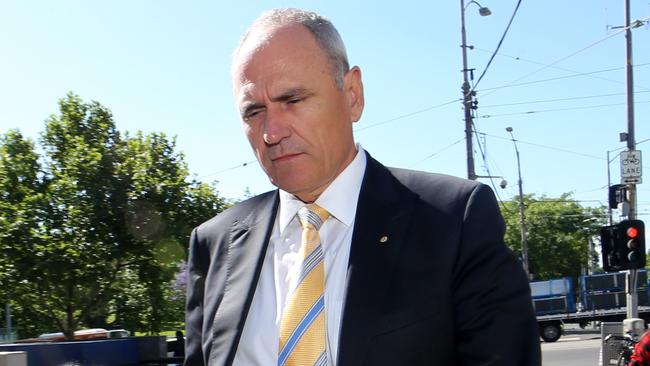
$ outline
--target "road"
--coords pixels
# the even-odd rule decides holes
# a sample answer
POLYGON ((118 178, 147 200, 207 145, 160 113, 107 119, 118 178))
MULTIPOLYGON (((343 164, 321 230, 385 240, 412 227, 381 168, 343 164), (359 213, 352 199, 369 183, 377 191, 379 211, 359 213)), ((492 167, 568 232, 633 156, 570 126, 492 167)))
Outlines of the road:
POLYGON ((556 342, 552 343, 542 343, 542 350, 543 366, 594 366, 598 365, 601 340, 598 335, 589 337, 579 336, 564 336, 556 342), (596 339, 592 338, 599 337, 596 339))

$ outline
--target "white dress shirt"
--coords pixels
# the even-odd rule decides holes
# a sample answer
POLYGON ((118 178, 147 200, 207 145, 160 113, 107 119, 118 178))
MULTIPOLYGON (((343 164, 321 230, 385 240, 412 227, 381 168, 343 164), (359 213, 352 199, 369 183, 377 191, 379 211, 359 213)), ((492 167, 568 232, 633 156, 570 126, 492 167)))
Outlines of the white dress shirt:
MULTIPOLYGON (((299 256, 302 229, 296 215, 297 211, 305 204, 290 193, 280 190, 280 204, 257 286, 243 330, 234 362, 234 366, 275 366, 277 362, 279 342, 279 327, 282 313, 288 293, 300 271, 301 263, 299 256)), ((364 150, 357 143, 357 153, 354 159, 335 179, 318 198, 315 202, 331 214, 319 231, 324 254, 325 282, 325 304, 327 331, 327 351, 330 365, 334 366, 337 357, 340 326, 345 289, 348 262, 359 193, 366 166, 366 156, 364 150)))

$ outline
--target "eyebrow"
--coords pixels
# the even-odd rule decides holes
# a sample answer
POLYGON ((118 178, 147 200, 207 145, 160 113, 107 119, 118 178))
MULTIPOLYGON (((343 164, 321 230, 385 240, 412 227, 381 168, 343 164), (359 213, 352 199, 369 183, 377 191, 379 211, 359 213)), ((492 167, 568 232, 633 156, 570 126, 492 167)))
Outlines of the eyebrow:
MULTIPOLYGON (((307 97, 313 95, 314 93, 308 89, 299 87, 297 88, 290 89, 278 95, 271 98, 271 102, 285 102, 297 97, 307 97)), ((241 115, 245 116, 252 111, 258 109, 263 108, 266 104, 259 102, 252 102, 244 102, 240 111, 241 115)))
POLYGON ((240 115, 244 117, 248 115, 251 111, 265 107, 263 103, 249 102, 244 102, 241 108, 240 109, 240 115))
POLYGON ((309 96, 313 94, 314 93, 305 88, 294 88, 286 91, 275 97, 271 98, 272 103, 273 102, 282 102, 290 100, 296 97, 304 97, 309 96))

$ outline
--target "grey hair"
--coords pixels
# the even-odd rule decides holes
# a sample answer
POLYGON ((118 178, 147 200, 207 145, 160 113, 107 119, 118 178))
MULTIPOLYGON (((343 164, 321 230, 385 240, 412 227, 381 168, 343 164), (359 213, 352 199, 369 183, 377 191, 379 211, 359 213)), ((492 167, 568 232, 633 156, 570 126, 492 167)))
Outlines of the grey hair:
POLYGON ((289 25, 295 24, 299 24, 305 27, 314 37, 317 43, 328 57, 335 83, 339 88, 343 88, 343 79, 345 75, 350 69, 345 46, 338 31, 330 21, 317 13, 293 8, 275 9, 262 13, 252 24, 243 35, 238 46, 233 54, 233 67, 235 66, 234 61, 242 47, 249 37, 254 34, 263 33, 289 25))

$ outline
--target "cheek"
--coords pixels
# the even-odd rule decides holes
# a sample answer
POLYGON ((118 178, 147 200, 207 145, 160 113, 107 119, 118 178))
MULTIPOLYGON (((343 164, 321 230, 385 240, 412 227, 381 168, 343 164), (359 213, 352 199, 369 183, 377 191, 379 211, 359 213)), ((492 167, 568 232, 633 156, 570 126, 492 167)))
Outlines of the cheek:
POLYGON ((244 123, 242 125, 243 127, 243 131, 251 146, 254 150, 257 150, 258 144, 259 146, 258 139, 260 138, 258 133, 256 131, 250 124, 244 123))

